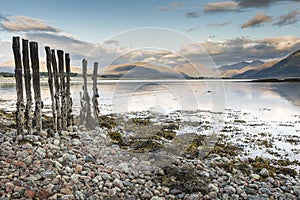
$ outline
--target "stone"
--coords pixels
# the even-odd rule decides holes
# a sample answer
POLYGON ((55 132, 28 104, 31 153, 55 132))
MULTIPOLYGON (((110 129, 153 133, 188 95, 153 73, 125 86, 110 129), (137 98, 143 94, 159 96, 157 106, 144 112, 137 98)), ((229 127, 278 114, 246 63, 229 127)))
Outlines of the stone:
POLYGON ((74 155, 73 155, 66 153, 67 154, 63 154, 63 160, 69 162, 73 162, 77 160, 76 156, 74 155))
POLYGON ((178 189, 175 188, 171 190, 170 193, 174 195, 177 195, 182 193, 182 191, 178 189))
POLYGON ((214 192, 218 193, 219 192, 219 188, 213 184, 209 184, 208 187, 208 191, 210 192, 214 192))
POLYGON ((75 191, 74 195, 76 199, 81 200, 85 200, 86 199, 85 195, 81 192, 79 191, 75 191))
POLYGON ((78 139, 76 138, 71 140, 71 145, 76 146, 82 145, 81 141, 78 139))
POLYGON ((34 192, 36 191, 30 190, 27 189, 24 194, 24 196, 28 198, 33 198, 31 199, 35 198, 36 193, 34 192))
POLYGON ((158 196, 154 196, 149 200, 162 200, 164 199, 158 196))
POLYGON ((259 180, 260 179, 260 175, 256 174, 251 174, 250 177, 255 180, 259 180))
POLYGON ((236 189, 233 187, 229 185, 224 188, 225 193, 229 194, 233 194, 236 193, 236 189))
POLYGON ((61 197, 61 200, 74 200, 75 199, 74 195, 65 195, 61 197))
POLYGON ((43 188, 39 190, 37 196, 39 199, 46 199, 52 195, 52 192, 46 189, 47 188, 43 188))
POLYGON ((91 155, 86 155, 84 159, 86 163, 87 162, 94 162, 95 160, 95 158, 91 155))
POLYGON ((45 172, 41 172, 41 176, 46 179, 48 178, 52 178, 56 177, 56 173, 52 171, 43 171, 45 172))
POLYGON ((113 182, 114 187, 119 187, 117 188, 123 189, 124 187, 123 182, 120 180, 116 178, 113 182))
POLYGON ((272 195, 271 194, 273 193, 267 188, 259 188, 258 192, 259 190, 259 193, 264 194, 272 195))
POLYGON ((299 196, 300 194, 300 186, 299 185, 297 186, 293 186, 293 191, 295 195, 299 196))
POLYGON ((259 175, 265 178, 269 177, 270 175, 269 171, 265 168, 261 169, 261 171, 259 173, 259 175))
POLYGON ((60 140, 56 139, 54 139, 53 143, 55 146, 59 146, 60 144, 60 140))
POLYGON ((103 173, 102 178, 102 179, 106 181, 111 180, 113 180, 111 176, 107 173, 103 173))

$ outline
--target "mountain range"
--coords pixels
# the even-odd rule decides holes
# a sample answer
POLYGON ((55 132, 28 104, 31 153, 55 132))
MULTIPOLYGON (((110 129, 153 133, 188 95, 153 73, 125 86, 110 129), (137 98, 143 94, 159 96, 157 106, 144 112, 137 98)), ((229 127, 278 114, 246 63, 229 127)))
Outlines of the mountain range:
POLYGON ((233 75, 232 78, 253 78, 257 79, 274 78, 300 78, 300 50, 298 50, 285 58, 272 64, 273 65, 263 67, 259 66, 255 68, 250 69, 242 73, 233 75))
MULTIPOLYGON (((189 63, 184 64, 173 67, 158 64, 154 64, 143 62, 138 62, 126 64, 111 65, 105 68, 99 75, 106 78, 113 78, 120 79, 118 78, 133 79, 174 79, 197 78, 221 78, 248 79, 290 78, 300 78, 300 50, 295 52, 280 60, 275 60, 264 62, 260 60, 238 62, 230 65, 222 65, 217 70, 213 70, 201 64, 196 64, 196 66, 189 63)), ((7 72, 14 73, 14 62, 11 60, 0 64, 0 72, 7 72)), ((45 62, 40 62, 41 72, 47 72, 45 62)), ((78 67, 71 67, 71 71, 75 73, 81 73, 81 69, 78 67)))

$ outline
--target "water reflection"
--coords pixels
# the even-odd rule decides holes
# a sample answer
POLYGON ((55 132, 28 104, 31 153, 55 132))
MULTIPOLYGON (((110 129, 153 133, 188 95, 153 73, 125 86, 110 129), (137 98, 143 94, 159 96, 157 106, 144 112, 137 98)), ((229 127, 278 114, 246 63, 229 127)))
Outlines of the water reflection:
MULTIPOLYGON (((155 81, 157 82, 145 81, 141 82, 137 81, 106 81, 100 82, 98 86, 100 95, 99 101, 103 111, 107 112, 120 111, 134 111, 154 109, 165 112, 182 109, 187 110, 206 110, 231 109, 254 113, 258 116, 268 120, 290 120, 292 115, 300 114, 300 96, 299 83, 262 83, 219 81, 213 81, 185 80, 180 82, 172 81, 155 81), (109 110, 108 105, 111 105, 109 110)), ((14 81, 8 82, 0 81, 0 91, 1 93, 0 100, 6 100, 5 104, 1 103, 3 108, 15 108, 16 93, 14 81)), ((75 112, 79 112, 80 106, 80 98, 79 93, 82 88, 82 82, 73 82, 71 86, 71 91, 74 103, 74 108, 75 112)), ((41 86, 43 100, 45 105, 50 105, 50 95, 47 82, 43 82, 41 86)), ((92 95, 92 86, 90 83, 89 94, 92 95)))

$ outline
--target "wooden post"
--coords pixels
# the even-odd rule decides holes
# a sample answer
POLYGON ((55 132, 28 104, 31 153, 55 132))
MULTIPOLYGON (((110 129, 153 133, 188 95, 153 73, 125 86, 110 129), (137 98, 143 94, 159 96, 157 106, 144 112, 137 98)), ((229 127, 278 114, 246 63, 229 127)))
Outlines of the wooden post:
POLYGON ((98 62, 94 62, 94 67, 92 81, 93 79, 93 97, 92 99, 94 111, 94 115, 97 125, 99 122, 99 113, 98 102, 97 98, 99 97, 97 85, 98 67, 98 62))
POLYGON ((53 75, 51 66, 52 64, 52 56, 51 52, 50 47, 46 46, 45 48, 46 54, 46 62, 48 74, 48 83, 51 97, 52 107, 52 126, 54 131, 57 132, 57 123, 56 106, 54 94, 53 83, 53 75))
POLYGON ((66 73, 66 95, 67 113, 67 126, 71 126, 73 125, 72 108, 72 101, 70 89, 70 71, 71 73, 70 64, 70 57, 69 53, 66 53, 65 55, 66 73))
POLYGON ((24 123, 24 102, 23 93, 22 74, 22 65, 21 60, 20 45, 20 41, 19 37, 13 37, 12 46, 14 55, 15 65, 15 78, 16 82, 17 100, 17 110, 16 114, 17 128, 17 134, 19 135, 23 135, 24 133, 23 127, 24 123))
POLYGON ((56 110, 57 118, 57 131, 61 131, 62 130, 61 117, 60 97, 60 91, 59 76, 58 72, 57 63, 56 59, 55 50, 51 50, 52 56, 52 65, 53 73, 55 88, 55 96, 54 94, 56 110))
POLYGON ((59 71, 60 81, 61 100, 61 113, 62 119, 61 117, 62 123, 62 128, 63 130, 67 130, 67 113, 66 98, 65 83, 64 60, 64 56, 63 58, 64 52, 61 50, 57 50, 58 60, 59 71))
POLYGON ((31 134, 32 124, 32 103, 31 84, 31 78, 29 62, 28 42, 28 40, 22 39, 22 49, 23 61, 24 75, 25 81, 26 99, 26 109, 25 114, 27 133, 30 134, 31 134))
POLYGON ((84 81, 83 90, 83 94, 81 98, 82 109, 80 113, 80 124, 86 123, 85 124, 85 125, 88 129, 89 128, 93 127, 93 123, 91 115, 90 100, 90 98, 88 94, 87 85, 87 61, 84 59, 83 58, 82 65, 82 74, 84 81))
POLYGON ((36 42, 30 42, 30 49, 31 65, 33 72, 33 85, 35 101, 35 109, 36 125, 37 131, 40 132, 42 131, 42 109, 41 111, 43 104, 41 99, 40 80, 39 66, 38 47, 38 43, 36 42))

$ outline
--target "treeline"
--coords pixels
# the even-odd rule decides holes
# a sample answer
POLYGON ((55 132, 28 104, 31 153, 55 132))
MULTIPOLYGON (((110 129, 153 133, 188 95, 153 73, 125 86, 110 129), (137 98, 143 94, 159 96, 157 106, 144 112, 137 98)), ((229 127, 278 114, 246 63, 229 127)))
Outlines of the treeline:
MULTIPOLYGON (((0 77, 14 77, 15 74, 10 72, 0 72, 0 77)), ((82 75, 78 73, 70 73, 70 77, 78 77, 82 75)), ((48 77, 48 72, 40 72, 40 76, 43 77, 48 77)))

